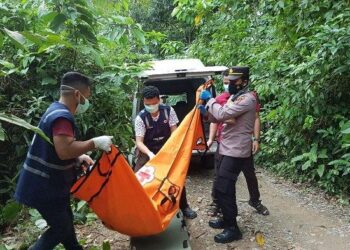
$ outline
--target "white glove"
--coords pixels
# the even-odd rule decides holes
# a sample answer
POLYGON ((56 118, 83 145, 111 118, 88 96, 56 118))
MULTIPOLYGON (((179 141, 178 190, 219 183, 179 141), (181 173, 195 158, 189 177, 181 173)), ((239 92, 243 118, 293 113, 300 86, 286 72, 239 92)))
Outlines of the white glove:
POLYGON ((154 158, 155 156, 155 154, 154 153, 150 151, 148 154, 147 154, 150 160, 154 158))
POLYGON ((103 150, 107 152, 111 151, 111 147, 110 147, 112 144, 111 138, 112 140, 113 136, 105 136, 107 135, 93 138, 92 139, 94 143, 96 149, 97 148, 103 150))

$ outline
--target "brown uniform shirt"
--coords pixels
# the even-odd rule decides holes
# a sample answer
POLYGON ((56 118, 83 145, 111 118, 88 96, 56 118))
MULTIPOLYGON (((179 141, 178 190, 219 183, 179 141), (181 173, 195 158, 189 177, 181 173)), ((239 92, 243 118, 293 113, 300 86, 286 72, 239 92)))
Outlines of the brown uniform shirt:
POLYGON ((250 157, 252 153, 252 135, 254 127, 257 98, 250 92, 249 92, 240 96, 232 103, 231 98, 223 107, 213 98, 209 100, 206 106, 209 113, 209 119, 213 122, 223 122, 224 124, 222 134, 222 138, 219 149, 219 154, 233 157, 244 158, 250 157), (235 122, 231 122, 234 117, 235 122))

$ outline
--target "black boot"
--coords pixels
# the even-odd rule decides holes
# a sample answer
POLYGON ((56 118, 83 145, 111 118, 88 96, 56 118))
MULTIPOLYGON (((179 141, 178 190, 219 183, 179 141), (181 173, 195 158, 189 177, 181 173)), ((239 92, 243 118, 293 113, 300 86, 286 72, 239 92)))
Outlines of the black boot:
POLYGON ((225 223, 223 219, 222 218, 218 218, 218 219, 211 220, 209 221, 209 225, 211 228, 218 229, 224 229, 225 227, 225 223))
POLYGON ((184 216, 189 219, 193 219, 197 217, 197 213, 194 211, 188 206, 186 208, 182 209, 181 210, 184 216))
POLYGON ((242 239, 242 234, 238 227, 237 226, 233 226, 231 227, 225 228, 223 232, 219 234, 218 234, 214 237, 214 241, 218 243, 230 243, 230 242, 242 239))

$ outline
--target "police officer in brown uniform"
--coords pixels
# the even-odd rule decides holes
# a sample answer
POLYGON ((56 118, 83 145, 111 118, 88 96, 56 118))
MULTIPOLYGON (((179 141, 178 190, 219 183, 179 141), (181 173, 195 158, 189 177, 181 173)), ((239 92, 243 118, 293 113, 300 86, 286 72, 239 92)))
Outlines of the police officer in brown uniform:
MULTIPOLYGON (((245 177, 248 188, 250 198, 248 204, 256 209, 259 214, 265 215, 269 215, 268 209, 261 203, 257 177, 256 177, 253 159, 252 156, 252 164, 242 169, 242 171, 245 177)), ((231 68, 231 69, 224 73, 224 84, 225 92, 215 98, 217 103, 221 105, 225 105, 230 98, 233 93, 229 93, 229 88, 230 84, 235 84, 239 77, 242 81, 242 85, 246 86, 249 81, 249 67, 235 66, 231 68)), ((215 168, 216 170, 222 156, 219 153, 219 149, 221 138, 221 134, 224 127, 225 123, 215 124, 217 123, 211 123, 210 128, 210 133, 208 143, 209 148, 215 138, 216 131, 217 133, 217 151, 215 155, 215 168)), ((255 96, 257 100, 256 105, 256 116, 254 124, 254 131, 252 134, 252 152, 253 156, 257 152, 259 148, 260 128, 260 118, 259 114, 260 110, 260 105, 258 97, 256 91, 251 91, 255 96)), ((209 211, 212 216, 216 216, 221 212, 217 205, 216 195, 215 190, 213 185, 212 195, 213 201, 210 205, 210 209, 209 211)), ((214 179, 214 181, 216 177, 216 173, 214 179)), ((231 89, 231 91, 235 89, 231 89)))
POLYGON ((223 217, 218 219, 209 221, 209 226, 213 228, 224 229, 224 231, 214 237, 215 242, 222 243, 228 243, 242 238, 242 234, 237 224, 236 218, 238 213, 237 209, 235 184, 240 173, 244 168, 250 168, 253 163, 252 156, 252 132, 254 128, 256 104, 257 101, 255 95, 247 90, 247 82, 243 82, 241 78, 242 74, 241 72, 234 73, 235 77, 230 78, 229 91, 232 95, 226 104, 222 106, 213 98, 211 98, 211 92, 204 90, 200 95, 200 99, 207 102, 206 106, 202 105, 198 107, 203 115, 208 115, 209 120, 216 123, 223 122, 224 126, 219 151, 221 158, 217 172, 217 177, 214 184, 214 188, 216 193, 219 207, 221 210, 223 217))

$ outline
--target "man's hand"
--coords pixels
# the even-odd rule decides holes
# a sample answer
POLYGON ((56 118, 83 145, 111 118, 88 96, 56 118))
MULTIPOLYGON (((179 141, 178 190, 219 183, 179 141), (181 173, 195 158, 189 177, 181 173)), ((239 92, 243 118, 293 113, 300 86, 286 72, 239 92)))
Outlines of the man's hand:
POLYGON ((111 138, 112 140, 113 136, 106 136, 106 135, 104 136, 96 137, 92 139, 94 143, 96 149, 97 148, 103 150, 107 152, 111 151, 111 147, 112 143, 111 138))
POLYGON ((200 104, 200 105, 197 106, 197 107, 200 111, 200 112, 204 117, 207 113, 207 111, 205 107, 205 106, 200 104))
POLYGON ((212 97, 211 93, 207 90, 203 90, 200 94, 199 98, 204 101, 208 101, 211 97, 212 99, 212 97))
POLYGON ((207 141, 207 147, 210 148, 213 143, 213 140, 209 139, 207 141))
POLYGON ((259 142, 257 141, 253 141, 252 146, 252 151, 253 155, 257 153, 259 149, 259 142))
POLYGON ((149 159, 152 160, 155 156, 155 154, 154 153, 150 151, 147 155, 148 155, 149 159))
POLYGON ((86 173, 91 166, 94 165, 94 162, 89 155, 84 154, 78 157, 79 164, 83 172, 86 173))
POLYGON ((78 159, 80 164, 83 164, 81 163, 86 162, 89 166, 94 164, 94 162, 89 155, 84 154, 78 157, 78 159))

